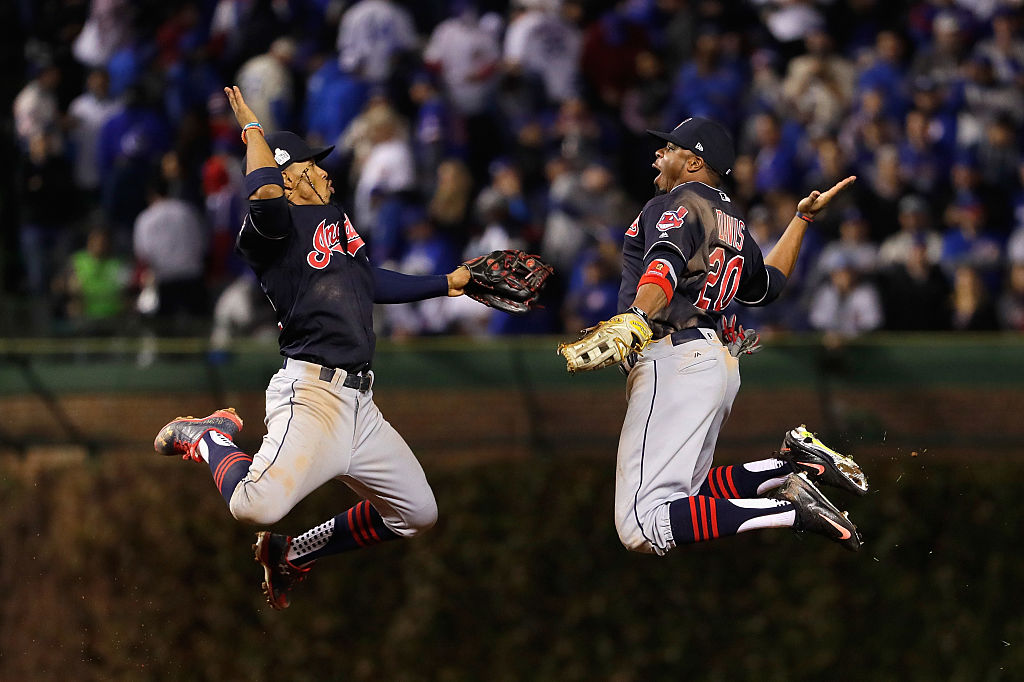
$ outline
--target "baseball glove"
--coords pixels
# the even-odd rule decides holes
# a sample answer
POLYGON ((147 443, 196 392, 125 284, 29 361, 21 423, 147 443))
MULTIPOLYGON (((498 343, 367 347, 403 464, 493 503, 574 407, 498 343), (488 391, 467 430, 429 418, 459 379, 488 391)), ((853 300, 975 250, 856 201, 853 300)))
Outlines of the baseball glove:
POLYGON ((471 281, 463 288, 466 295, 488 306, 511 314, 525 314, 534 305, 547 280, 553 274, 553 268, 538 257, 519 250, 494 250, 489 254, 476 257, 462 264, 469 270, 471 281))
POLYGON ((744 354, 752 354, 758 352, 763 348, 760 344, 760 337, 756 330, 747 330, 741 325, 737 325, 736 314, 727 317, 722 315, 717 324, 719 337, 734 358, 744 354))
POLYGON ((650 326, 637 314, 627 311, 584 331, 582 337, 576 342, 569 344, 559 344, 557 351, 566 359, 568 372, 588 371, 602 368, 619 363, 631 353, 640 353, 646 348, 652 337, 650 326))

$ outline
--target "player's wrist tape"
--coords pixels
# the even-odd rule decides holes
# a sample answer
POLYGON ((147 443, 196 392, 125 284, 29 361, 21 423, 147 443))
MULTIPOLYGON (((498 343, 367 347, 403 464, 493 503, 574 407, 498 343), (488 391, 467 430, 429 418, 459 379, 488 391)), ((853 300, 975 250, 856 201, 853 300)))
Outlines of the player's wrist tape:
POLYGON ((274 167, 262 167, 254 170, 245 176, 245 186, 246 196, 252 195, 261 187, 268 185, 276 185, 284 187, 282 174, 278 168, 274 167))
POLYGON ((798 211, 795 213, 795 217, 804 221, 808 223, 814 223, 814 217, 802 212, 798 211))
POLYGON ((650 322, 648 314, 637 306, 633 306, 626 311, 637 315, 650 327, 650 322))
POLYGON ((241 133, 241 138, 243 143, 247 144, 247 132, 252 129, 256 129, 261 135, 265 135, 261 125, 258 121, 248 123, 242 128, 241 133))

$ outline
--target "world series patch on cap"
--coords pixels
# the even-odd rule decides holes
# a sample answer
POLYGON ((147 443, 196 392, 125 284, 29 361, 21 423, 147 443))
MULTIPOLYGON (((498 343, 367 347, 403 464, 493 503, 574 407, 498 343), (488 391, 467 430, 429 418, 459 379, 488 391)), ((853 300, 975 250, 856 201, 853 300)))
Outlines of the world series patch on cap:
POLYGON ((319 161, 329 155, 334 148, 333 145, 316 148, 311 147, 298 135, 290 131, 276 131, 266 135, 266 141, 274 155, 275 162, 280 169, 284 169, 292 163, 310 160, 319 161))

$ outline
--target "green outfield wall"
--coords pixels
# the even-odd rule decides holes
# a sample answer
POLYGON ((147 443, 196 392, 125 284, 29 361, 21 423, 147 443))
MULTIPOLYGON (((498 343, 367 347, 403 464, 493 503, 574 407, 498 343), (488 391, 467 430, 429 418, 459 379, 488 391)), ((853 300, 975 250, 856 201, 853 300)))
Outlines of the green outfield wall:
MULTIPOLYGON (((664 558, 629 554, 619 545, 612 522, 615 443, 625 403, 622 380, 615 372, 567 377, 549 339, 480 342, 424 341, 380 348, 374 400, 419 454, 440 506, 439 525, 420 538, 320 561, 287 612, 272 612, 261 603, 260 572, 249 554, 253 530, 233 522, 204 467, 152 454, 152 437, 167 418, 233 404, 247 420, 239 444, 257 448, 262 435, 263 387, 279 361, 273 349, 249 345, 212 364, 198 341, 165 344, 149 367, 138 366, 139 349, 126 342, 112 352, 102 341, 41 342, 0 346, 0 680, 986 680, 1024 678, 1024 612, 1016 595, 1024 579, 1020 521, 1024 514, 1024 421, 1019 416, 1024 380, 1024 343, 1017 337, 879 338, 829 352, 810 339, 778 339, 742 364, 744 386, 720 441, 719 463, 767 457, 786 429, 802 421, 863 463, 873 490, 865 499, 829 492, 861 527, 867 544, 855 555, 819 537, 767 530, 681 549, 664 558)), ((274 528, 297 533, 347 508, 357 499, 341 484, 322 487, 274 528)))

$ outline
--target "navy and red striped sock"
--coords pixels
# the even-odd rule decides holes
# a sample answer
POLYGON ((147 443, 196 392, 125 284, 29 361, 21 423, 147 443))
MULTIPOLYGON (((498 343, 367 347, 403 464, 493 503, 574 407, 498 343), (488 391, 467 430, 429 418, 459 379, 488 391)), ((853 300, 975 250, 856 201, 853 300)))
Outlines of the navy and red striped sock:
POLYGON ((738 465, 732 465, 712 467, 707 478, 699 489, 698 493, 716 498, 732 499, 739 498, 753 498, 782 484, 785 478, 792 470, 788 464, 782 460, 774 458, 738 465))
POLYGON ((211 429, 203 435, 198 446, 200 453, 209 464, 215 484, 226 502, 230 503, 231 497, 237 484, 247 475, 253 458, 240 450, 228 436, 216 430, 211 429))
POLYGON ((310 530, 293 538, 287 557, 288 560, 298 565, 306 564, 321 557, 374 545, 401 537, 386 526, 381 516, 368 500, 363 500, 345 512, 310 530))
POLYGON ((792 503, 778 500, 761 498, 729 500, 717 499, 703 495, 697 495, 670 502, 669 513, 674 541, 677 546, 722 537, 760 528, 773 527, 791 527, 796 519, 792 503))

